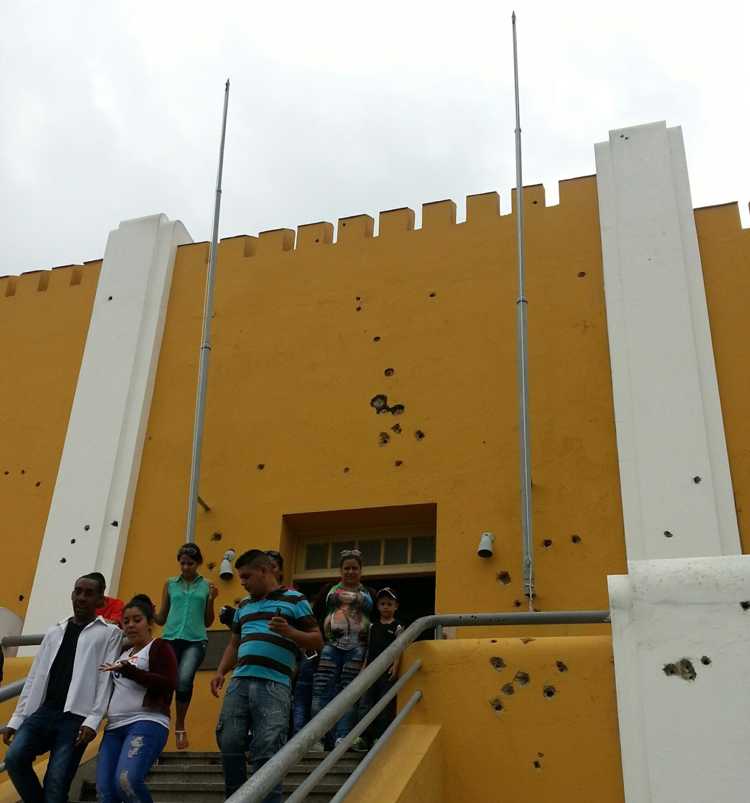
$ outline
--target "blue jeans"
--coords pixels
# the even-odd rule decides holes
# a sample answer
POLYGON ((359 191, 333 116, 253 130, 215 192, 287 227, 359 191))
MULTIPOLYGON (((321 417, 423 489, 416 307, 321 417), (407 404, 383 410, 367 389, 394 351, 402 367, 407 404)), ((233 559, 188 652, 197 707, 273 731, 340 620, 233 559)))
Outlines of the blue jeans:
POLYGON ((166 744, 169 732, 164 726, 152 721, 142 720, 129 725, 106 731, 99 750, 96 769, 97 800, 101 803, 153 803, 153 799, 144 779, 166 744))
POLYGON ((299 732, 311 719, 311 711, 313 684, 314 675, 318 664, 317 657, 308 659, 303 656, 294 688, 292 708, 292 731, 293 735, 299 732))
MULTIPOLYGON (((253 774, 287 742, 291 704, 291 689, 284 684, 253 677, 234 677, 227 688, 216 730, 217 743, 221 752, 225 783, 225 793, 227 798, 247 781, 246 752, 250 751, 250 767, 253 774)), ((280 782, 262 803, 282 803, 282 785, 280 782)))
POLYGON ((18 793, 25 803, 66 803, 70 786, 84 751, 84 746, 76 747, 74 743, 84 718, 71 713, 65 713, 43 706, 27 718, 18 730, 5 758, 6 769, 18 793), (33 763, 36 757, 50 751, 49 762, 42 787, 33 769, 33 763))
POLYGON ((191 641, 175 639, 168 641, 174 652, 177 660, 178 666, 177 682, 175 692, 175 701, 182 703, 189 703, 192 699, 194 678, 206 654, 207 642, 191 641))
MULTIPOLYGON (((314 675, 311 711, 311 717, 316 716, 331 700, 354 680, 361 670, 364 658, 365 648, 361 645, 348 650, 343 650, 331 644, 326 644, 321 651, 317 670, 314 675)), ((355 723, 356 704, 335 724, 333 735, 335 739, 342 738, 347 735, 355 723)))

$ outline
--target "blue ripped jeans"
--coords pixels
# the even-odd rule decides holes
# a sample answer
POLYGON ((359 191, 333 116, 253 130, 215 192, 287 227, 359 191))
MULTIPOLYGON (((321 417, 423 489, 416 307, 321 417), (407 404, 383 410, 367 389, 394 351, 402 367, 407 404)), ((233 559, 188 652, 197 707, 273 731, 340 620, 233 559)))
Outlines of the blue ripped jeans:
MULTIPOLYGON (((331 644, 325 644, 320 654, 317 670, 314 675, 311 711, 311 718, 316 716, 331 700, 354 680, 361 670, 364 658, 365 648, 361 645, 348 650, 343 650, 331 644)), ((355 704, 336 724, 333 730, 334 739, 342 738, 347 735, 355 723, 357 707, 355 704)))
POLYGON ((5 765, 12 782, 24 803, 66 803, 70 786, 84 751, 84 746, 77 747, 74 743, 84 719, 80 716, 59 711, 43 705, 22 722, 5 757, 5 765), (50 751, 49 761, 42 787, 34 771, 33 764, 36 757, 50 751))
POLYGON ((99 750, 96 769, 97 800, 101 803, 152 803, 153 799, 145 782, 145 778, 166 744, 169 732, 164 726, 152 721, 142 720, 132 724, 106 731, 99 750))
MULTIPOLYGON (((250 753, 250 767, 253 774, 287 742, 291 704, 291 691, 287 685, 269 680, 252 677, 234 677, 228 685, 216 730, 217 743, 221 751, 225 783, 225 793, 227 798, 247 781, 246 751, 250 753)), ((262 803, 282 803, 282 786, 281 781, 262 803)))

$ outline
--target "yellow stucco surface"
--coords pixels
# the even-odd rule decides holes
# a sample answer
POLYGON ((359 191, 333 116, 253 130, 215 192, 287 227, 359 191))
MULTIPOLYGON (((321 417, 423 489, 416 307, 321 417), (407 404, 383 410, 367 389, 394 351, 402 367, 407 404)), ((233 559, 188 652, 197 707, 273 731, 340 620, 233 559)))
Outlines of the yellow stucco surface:
MULTIPOLYGON (((522 603, 515 356, 515 257, 513 216, 499 216, 496 194, 469 198, 467 223, 455 224, 453 202, 425 205, 421 230, 411 230, 408 209, 381 215, 380 236, 372 238, 369 217, 340 221, 338 242, 332 245, 330 223, 301 227, 293 250, 293 232, 280 231, 223 241, 220 249, 201 490, 212 511, 199 513, 198 539, 209 561, 218 564, 224 548, 278 547, 284 514, 428 503, 437 504, 437 610, 513 610, 522 603), (380 392, 406 407, 401 417, 377 416, 369 401, 380 392), (482 530, 496 533, 495 558, 483 562, 474 554, 482 530), (383 447, 377 437, 397 420, 403 431, 383 447), (511 576, 507 585, 497 579, 503 570, 511 576)), ((539 609, 606 607, 606 574, 625 570, 595 185, 593 177, 561 183, 560 206, 546 208, 541 186, 526 191, 529 274, 532 441, 539 609)), ((183 539, 206 243, 179 248, 120 591, 158 593, 165 576, 175 570, 174 551, 183 539)), ((220 583, 220 603, 241 595, 236 583, 220 583)), ((295 541, 283 543, 288 558, 295 541)))
POLYGON ((750 396, 750 365, 747 345, 750 340, 750 317, 747 312, 750 301, 750 230, 742 229, 737 203, 697 209, 695 215, 717 373, 737 516, 743 552, 750 553, 750 532, 747 524, 750 511, 750 417, 747 412, 750 396))
MULTIPOLYGON (((416 688, 424 695, 407 719, 405 725, 440 725, 439 747, 443 801, 512 801, 516 803, 553 803, 557 801, 596 801, 600 803, 623 803, 623 795, 611 638, 606 636, 517 639, 513 638, 421 642, 410 647, 404 669, 418 657, 424 664, 402 693, 400 701, 408 699, 416 688)), ((411 752, 414 736, 407 731, 395 739, 384 758, 371 766, 362 780, 361 803, 371 799, 365 789, 392 789, 387 776, 394 765, 386 761, 401 747, 411 752)), ((389 793, 380 798, 384 803, 402 799, 389 793)))
POLYGON ((0 607, 8 608, 23 618, 26 610, 68 423, 100 267, 99 261, 82 266, 72 266, 0 279, 0 339, 3 343, 3 376, 0 397, 0 506, 4 510, 0 546, 0 607))

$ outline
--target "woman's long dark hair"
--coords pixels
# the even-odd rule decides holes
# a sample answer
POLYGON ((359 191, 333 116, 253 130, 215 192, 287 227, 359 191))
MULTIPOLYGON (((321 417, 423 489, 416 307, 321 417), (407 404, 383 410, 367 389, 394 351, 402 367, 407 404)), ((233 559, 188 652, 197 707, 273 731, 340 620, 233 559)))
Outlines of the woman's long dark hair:
POLYGON ((123 607, 123 612, 130 608, 136 608, 141 611, 141 612, 147 620, 149 624, 153 624, 156 612, 154 604, 148 595, 144 594, 137 594, 123 607))

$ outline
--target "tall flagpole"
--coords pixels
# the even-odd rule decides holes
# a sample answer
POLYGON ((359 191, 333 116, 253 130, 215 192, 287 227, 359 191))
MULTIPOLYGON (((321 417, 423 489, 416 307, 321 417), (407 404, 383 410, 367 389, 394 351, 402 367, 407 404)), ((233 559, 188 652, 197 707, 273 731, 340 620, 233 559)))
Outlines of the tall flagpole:
POLYGON ((199 489, 202 440, 204 425, 207 378, 211 348, 211 322, 213 314, 213 301, 218 241, 218 234, 222 187, 223 165, 230 81, 226 80, 216 190, 212 236, 210 247, 204 302, 202 337, 200 349, 198 385, 195 413, 187 523, 186 542, 195 542, 196 511, 199 500, 199 489))
POLYGON ((515 130, 516 165, 516 236, 518 263, 517 336, 517 359, 520 424, 519 428, 520 448, 520 462, 524 592, 532 609, 535 588, 532 527, 530 445, 528 399, 527 304, 525 281, 525 260, 524 215, 521 140, 516 22, 516 15, 513 11, 512 19, 516 125, 515 130))

